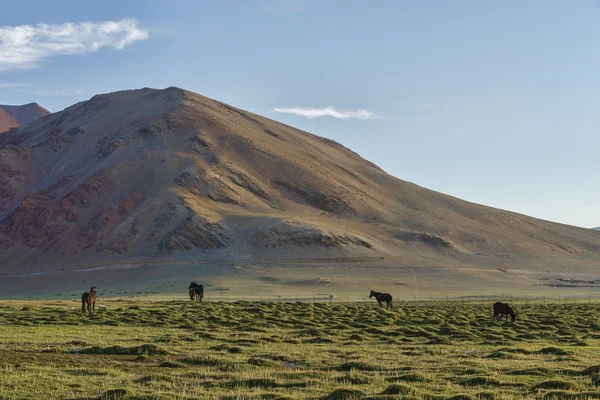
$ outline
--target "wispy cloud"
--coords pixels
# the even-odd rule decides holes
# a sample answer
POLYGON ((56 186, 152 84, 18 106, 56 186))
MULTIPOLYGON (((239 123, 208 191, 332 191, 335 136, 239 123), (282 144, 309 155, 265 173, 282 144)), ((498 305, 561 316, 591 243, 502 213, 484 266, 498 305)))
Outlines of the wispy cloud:
POLYGON ((0 90, 5 89, 15 88, 20 87, 25 87, 30 86, 30 84, 13 82, 10 82, 6 83, 0 83, 0 90))
POLYGON ((82 89, 74 88, 63 88, 61 89, 40 89, 31 91, 30 93, 37 96, 69 96, 81 94, 85 93, 82 89))
POLYGON ((90 53, 98 51, 103 48, 122 49, 135 42, 147 39, 149 35, 148 31, 141 29, 134 18, 127 18, 117 21, 91 22, 70 22, 59 24, 46 24, 10 26, 0 26, 0 71, 14 69, 26 69, 36 67, 44 60, 57 55, 73 55, 90 53))
POLYGON ((373 112, 365 109, 358 110, 344 110, 346 111, 337 110, 330 106, 322 108, 307 108, 303 107, 281 108, 273 108, 272 111, 282 113, 297 115, 309 118, 316 118, 328 116, 341 119, 376 119, 380 117, 373 112))

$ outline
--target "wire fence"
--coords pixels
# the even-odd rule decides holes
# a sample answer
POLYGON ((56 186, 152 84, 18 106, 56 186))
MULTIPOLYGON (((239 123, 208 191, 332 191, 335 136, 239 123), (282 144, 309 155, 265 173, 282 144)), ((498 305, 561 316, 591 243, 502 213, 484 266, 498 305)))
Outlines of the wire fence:
MULTIPOLYGON (((493 302, 497 301, 527 303, 571 303, 575 304, 588 303, 600 303, 600 293, 565 295, 556 294, 514 295, 448 295, 408 296, 396 295, 392 294, 394 303, 405 302, 493 302)), ((315 294, 311 296, 306 294, 292 295, 247 295, 225 294, 212 291, 207 291, 204 296, 203 301, 212 302, 237 302, 241 301, 258 302, 293 302, 316 303, 329 303, 333 304, 348 303, 376 302, 374 298, 370 298, 366 295, 346 294, 315 294)), ((148 295, 119 296, 111 299, 151 301, 191 301, 188 295, 146 294, 148 295)))
MULTIPOLYGON (((531 303, 569 303, 573 304, 592 303, 600 303, 600 291, 599 293, 559 294, 521 294, 517 295, 509 294, 479 294, 459 295, 455 294, 441 295, 405 295, 392 293, 394 303, 441 302, 493 302, 497 301, 506 302, 531 303)), ((212 302, 237 302, 241 301, 258 302, 292 302, 315 303, 329 303, 333 304, 370 302, 376 304, 375 298, 370 298, 366 295, 348 294, 328 294, 324 293, 289 295, 291 294, 244 295, 218 290, 209 290, 205 292, 203 301, 212 302)), ((148 301, 152 302, 165 301, 191 301, 188 293, 175 295, 166 293, 110 294, 104 295, 101 291, 98 295, 98 301, 148 301)), ((62 295, 34 296, 18 299, 0 299, 6 301, 21 301, 25 300, 40 301, 65 301, 81 302, 80 294, 64 294, 62 295)))

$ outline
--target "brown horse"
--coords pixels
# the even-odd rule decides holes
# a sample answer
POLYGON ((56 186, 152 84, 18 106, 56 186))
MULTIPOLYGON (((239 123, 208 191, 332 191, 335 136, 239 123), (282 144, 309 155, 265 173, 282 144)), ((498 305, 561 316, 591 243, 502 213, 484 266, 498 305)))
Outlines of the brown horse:
POLYGON ((189 295, 191 300, 194 301, 196 300, 196 292, 194 288, 190 288, 189 291, 189 295))
POLYGON ((383 305, 383 301, 387 303, 386 309, 391 308, 392 306, 392 296, 388 293, 382 293, 371 290, 369 298, 374 297, 375 297, 380 307, 384 306, 383 305))
POLYGON ((95 310, 95 306, 97 295, 96 291, 96 287, 91 287, 89 292, 87 292, 83 293, 82 298, 82 312, 85 313, 87 307, 87 312, 91 314, 96 311, 95 310))

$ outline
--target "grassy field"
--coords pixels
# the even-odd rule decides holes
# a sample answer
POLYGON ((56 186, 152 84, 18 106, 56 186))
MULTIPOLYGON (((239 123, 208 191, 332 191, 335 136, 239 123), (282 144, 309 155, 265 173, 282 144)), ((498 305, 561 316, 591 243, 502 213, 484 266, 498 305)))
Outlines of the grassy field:
POLYGON ((369 398, 374 399, 573 399, 600 398, 600 324, 598 304, 516 304, 517 322, 491 323, 491 302, 480 304, 465 302, 399 302, 393 310, 378 309, 375 302, 354 304, 251 302, 106 302, 108 309, 92 316, 82 315, 76 302, 0 302, 0 399, 324 399, 328 400, 369 398))

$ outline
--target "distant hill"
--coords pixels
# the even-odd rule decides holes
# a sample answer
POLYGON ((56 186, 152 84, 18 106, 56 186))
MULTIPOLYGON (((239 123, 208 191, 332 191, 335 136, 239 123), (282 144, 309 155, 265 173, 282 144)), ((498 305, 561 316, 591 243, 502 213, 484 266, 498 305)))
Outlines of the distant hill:
POLYGON ((16 127, 23 126, 40 118, 50 114, 50 112, 36 103, 27 104, 18 106, 0 105, 0 133, 4 132, 16 127))
POLYGON ((595 230, 599 230, 600 232, 600 227, 596 227, 591 229, 595 230))
POLYGON ((180 263, 213 260, 296 260, 309 259, 348 260, 397 257, 404 266, 500 265, 507 269, 524 265, 535 269, 530 259, 538 260, 544 271, 553 266, 592 264, 600 261, 600 238, 588 229, 554 223, 468 202, 398 179, 338 143, 176 87, 162 90, 145 89, 99 95, 35 122, 19 130, 0 135, 0 270, 3 274, 99 267, 118 264, 141 265, 148 262, 180 263))

